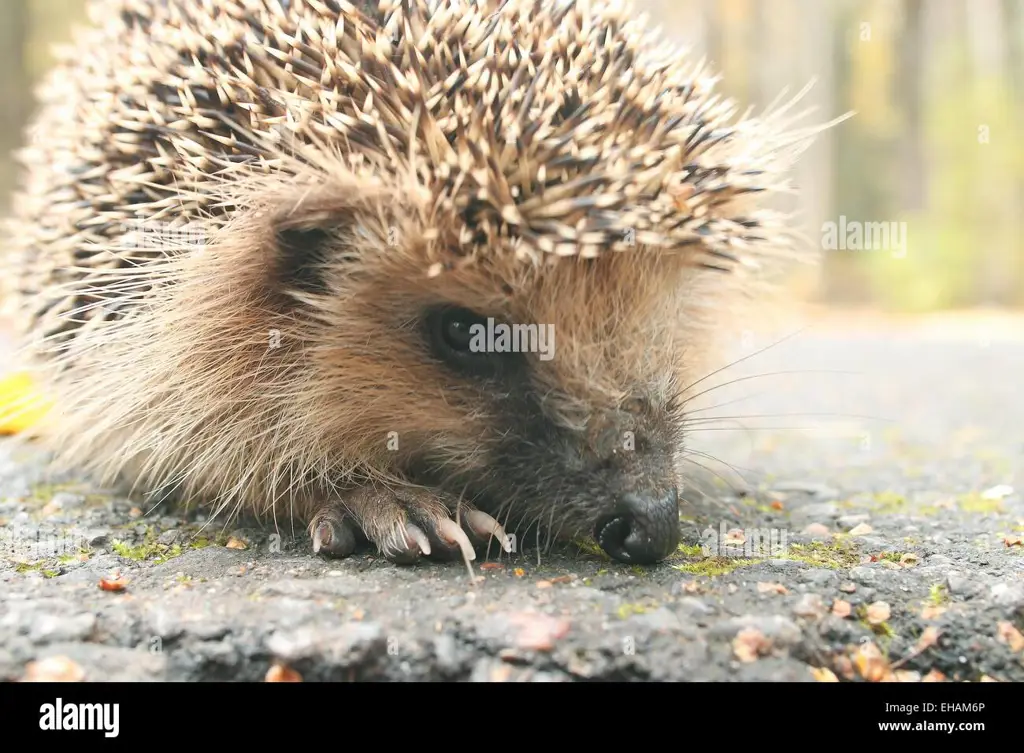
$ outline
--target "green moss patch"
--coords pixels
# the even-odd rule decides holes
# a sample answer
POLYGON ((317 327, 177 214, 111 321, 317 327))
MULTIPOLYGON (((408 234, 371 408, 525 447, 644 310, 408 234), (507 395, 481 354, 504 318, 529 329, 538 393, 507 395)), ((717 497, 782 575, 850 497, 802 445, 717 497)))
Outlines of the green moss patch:
POLYGON ((802 562, 815 567, 833 569, 848 569, 859 564, 860 556, 856 549, 848 542, 840 541, 829 543, 815 541, 804 544, 790 544, 781 558, 802 562))
POLYGON ((599 558, 605 560, 610 560, 610 558, 593 539, 582 538, 573 541, 574 544, 578 546, 581 551, 585 553, 599 558))
POLYGON ((941 606, 949 602, 949 595, 947 587, 943 584, 935 584, 930 587, 928 600, 931 605, 936 606, 941 606))
POLYGON ((1002 500, 998 499, 986 499, 978 492, 971 492, 971 493, 959 496, 957 499, 957 505, 960 510, 964 512, 978 514, 994 514, 1003 513, 1005 510, 1002 500))
POLYGON ((41 483, 31 487, 30 499, 46 503, 50 501, 59 492, 78 493, 82 493, 82 485, 79 483, 63 483, 59 484, 41 483))
POLYGON ((156 542, 157 534, 151 525, 146 530, 143 543, 136 545, 130 545, 121 540, 115 540, 112 545, 112 550, 121 557, 137 562, 146 561, 160 564, 181 555, 183 551, 181 545, 177 544, 169 545, 156 542))
POLYGON ((618 618, 625 620, 632 616, 645 614, 658 608, 658 605, 654 603, 628 603, 620 606, 617 611, 618 618))
POLYGON ((759 564, 763 560, 755 559, 727 558, 722 557, 708 557, 696 562, 671 566, 680 572, 707 577, 714 577, 727 574, 739 568, 759 564))
POLYGON ((892 492, 881 492, 873 495, 871 502, 868 505, 872 511, 878 514, 893 514, 905 511, 907 507, 907 500, 903 495, 892 492))

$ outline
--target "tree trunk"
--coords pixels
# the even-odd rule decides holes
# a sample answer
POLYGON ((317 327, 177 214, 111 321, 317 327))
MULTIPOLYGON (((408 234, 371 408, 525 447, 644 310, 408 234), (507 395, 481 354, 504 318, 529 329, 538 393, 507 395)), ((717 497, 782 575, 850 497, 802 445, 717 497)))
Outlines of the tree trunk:
POLYGON ((28 10, 25 0, 4 0, 4 20, 0 27, 0 90, 4 96, 3 105, 0 109, 0 213, 6 212, 9 206, 9 194, 15 183, 16 169, 11 159, 11 152, 21 144, 29 106, 29 85, 26 67, 26 52, 25 43, 28 36, 28 10))
POLYGON ((926 203, 927 167, 924 153, 923 106, 923 31, 922 0, 905 0, 902 38, 899 44, 901 55, 898 72, 898 99, 904 110, 904 130, 902 137, 903 172, 901 206, 902 211, 913 213, 922 211, 926 203))
MULTIPOLYGON (((1006 69, 1008 74, 1012 101, 1015 107, 1012 116, 1017 124, 1024 124, 1024 6, 1020 0, 1004 0, 1003 7, 1007 40, 1006 57, 1006 69)), ((1013 235, 1015 242, 1012 250, 1014 266, 1011 276, 1014 286, 1011 296, 1011 303, 1024 304, 1024 214, 1018 210, 1013 213, 1011 221, 1015 228, 1013 235)), ((1024 207, 1024 170, 1018 170, 1015 174, 1012 200, 1015 207, 1024 207)), ((1024 147, 1019 143, 1015 143, 1016 154, 1021 155, 1024 151, 1024 147)))

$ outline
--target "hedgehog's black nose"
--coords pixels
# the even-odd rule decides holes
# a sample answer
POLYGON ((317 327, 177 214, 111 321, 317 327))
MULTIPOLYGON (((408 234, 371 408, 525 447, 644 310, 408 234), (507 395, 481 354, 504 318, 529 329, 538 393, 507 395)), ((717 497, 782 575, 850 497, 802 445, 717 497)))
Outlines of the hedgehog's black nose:
POLYGON ((634 494, 628 494, 622 497, 616 511, 598 521, 595 532, 596 541, 608 555, 621 562, 636 564, 651 564, 662 560, 675 550, 679 541, 678 500, 678 491, 674 488, 664 497, 634 494))

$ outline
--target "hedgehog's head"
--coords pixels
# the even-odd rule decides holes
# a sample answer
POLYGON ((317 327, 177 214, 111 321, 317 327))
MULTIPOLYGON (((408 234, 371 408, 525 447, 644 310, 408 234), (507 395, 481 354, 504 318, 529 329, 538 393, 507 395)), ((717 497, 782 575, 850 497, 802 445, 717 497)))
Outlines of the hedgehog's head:
POLYGON ((337 154, 315 146, 305 160, 318 175, 277 204, 270 235, 273 289, 291 291, 296 341, 316 374, 307 380, 305 430, 315 423, 318 446, 337 450, 337 458, 465 497, 516 531, 537 523, 545 535, 592 535, 612 557, 629 562, 659 561, 677 548, 680 457, 686 387, 702 375, 695 355, 707 353, 699 309, 726 282, 738 248, 779 242, 772 215, 747 202, 751 194, 778 186, 780 126, 734 118, 732 106, 715 102, 709 79, 655 52, 638 24, 614 10, 508 3, 494 16, 463 16, 458 34, 437 14, 414 21, 427 29, 410 41, 393 15, 377 42, 390 50, 371 98, 382 120, 401 118, 384 132, 370 116, 350 127, 337 154), (431 32, 451 47, 478 36, 454 68, 450 55, 388 77, 412 40, 421 52, 431 32))

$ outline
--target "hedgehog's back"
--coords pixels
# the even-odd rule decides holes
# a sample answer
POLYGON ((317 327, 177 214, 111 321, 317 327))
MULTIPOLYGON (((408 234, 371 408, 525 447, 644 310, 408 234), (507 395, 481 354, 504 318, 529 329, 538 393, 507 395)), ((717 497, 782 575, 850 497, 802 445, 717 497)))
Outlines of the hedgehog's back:
MULTIPOLYGON (((159 280, 163 260, 202 248, 210 232, 230 218, 231 206, 221 206, 212 173, 247 166, 272 165, 274 158, 261 143, 270 128, 284 119, 286 108, 275 96, 289 78, 298 102, 303 100, 297 78, 311 67, 309 54, 294 55, 299 48, 311 50, 301 39, 299 24, 318 19, 313 4, 266 2, 262 11, 244 0, 141 2, 137 0, 92 0, 89 9, 93 21, 64 52, 38 93, 40 108, 28 131, 28 144, 18 157, 23 173, 9 230, 5 300, 33 338, 47 337, 55 344, 81 331, 117 319, 148 291, 139 270, 148 269, 152 280, 159 280), (292 57, 293 73, 284 66, 292 57)), ((346 20, 350 37, 366 36, 369 23, 356 12, 346 20)), ((290 116, 302 111, 289 106, 290 116)))

